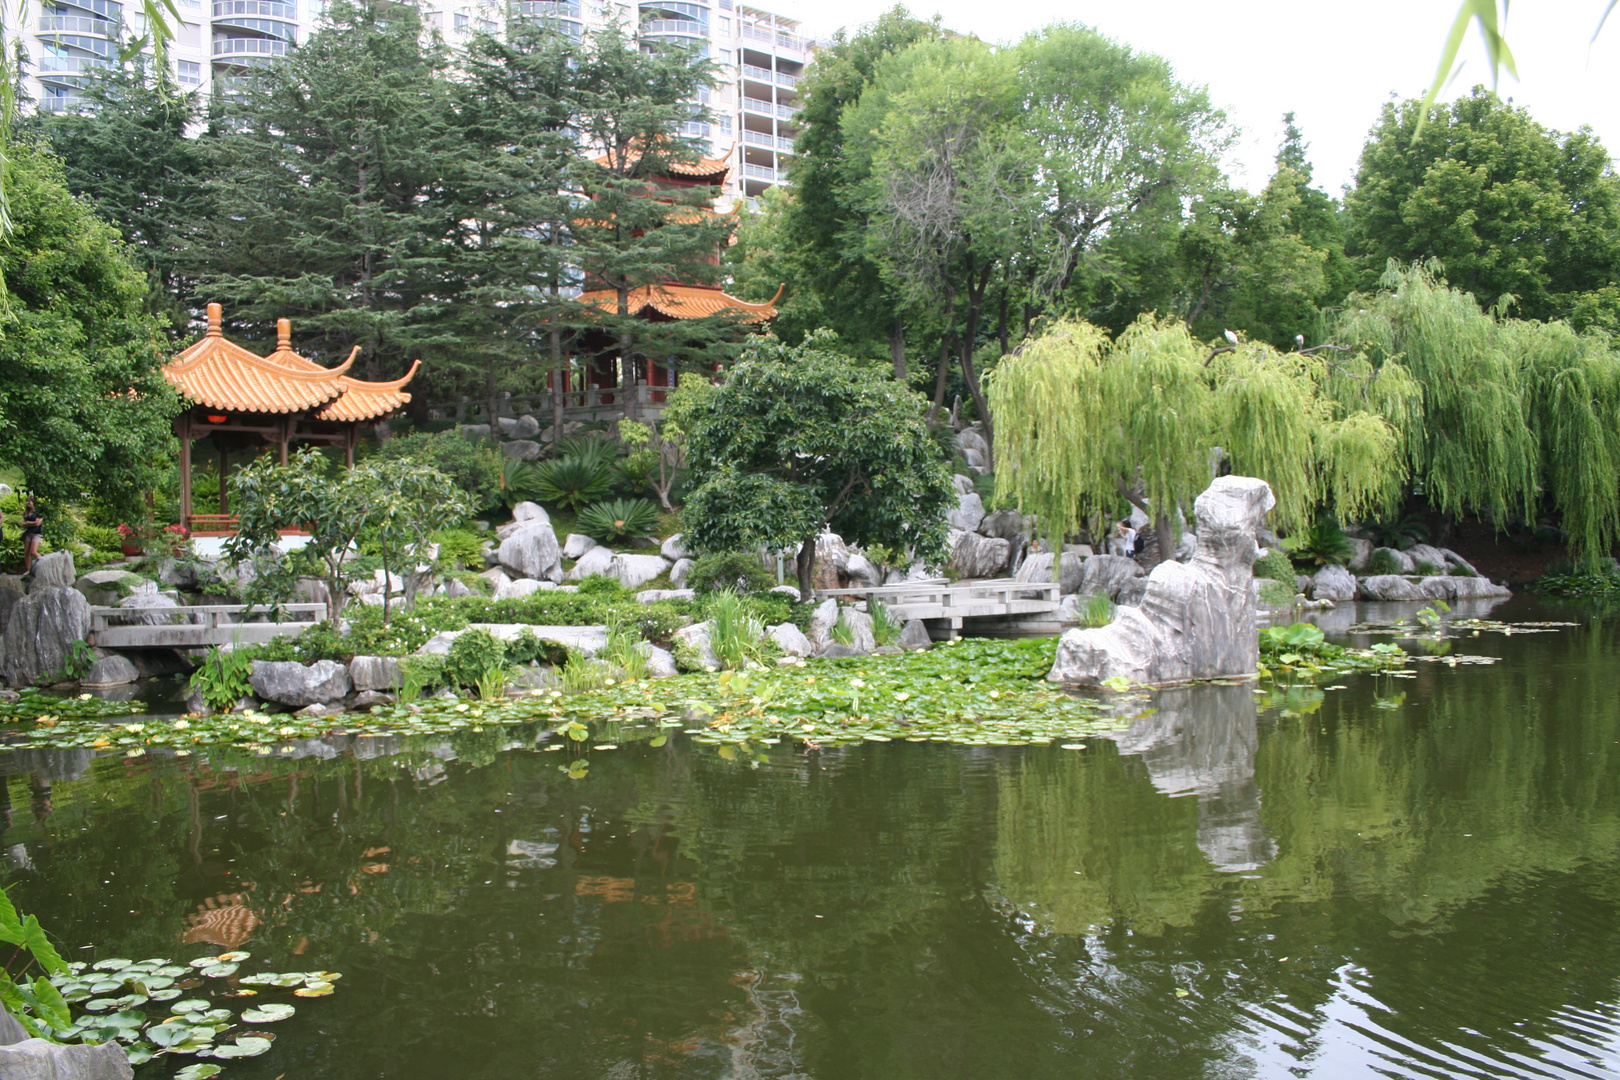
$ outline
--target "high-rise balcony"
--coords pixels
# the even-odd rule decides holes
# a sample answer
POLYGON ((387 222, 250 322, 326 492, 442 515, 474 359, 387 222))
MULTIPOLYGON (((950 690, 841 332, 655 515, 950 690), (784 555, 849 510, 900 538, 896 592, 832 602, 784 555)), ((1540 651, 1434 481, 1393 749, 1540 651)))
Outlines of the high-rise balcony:
POLYGON ((741 35, 745 40, 760 42, 777 49, 793 51, 802 53, 812 47, 812 43, 807 39, 794 35, 781 32, 768 27, 762 27, 750 24, 744 24, 741 29, 741 35))
POLYGON ((706 24, 697 21, 664 19, 649 19, 640 24, 642 34, 657 35, 666 35, 673 34, 707 39, 708 35, 708 28, 706 24))
POLYGON ((212 14, 215 19, 234 16, 263 17, 288 22, 296 22, 296 5, 289 3, 282 3, 275 0, 217 0, 212 5, 212 14))
POLYGON ((109 70, 114 66, 110 61, 94 57, 44 55, 40 57, 36 70, 37 76, 42 83, 75 88, 83 87, 86 77, 100 70, 109 70))
POLYGON ((215 29, 232 29, 246 31, 251 34, 269 36, 291 42, 295 40, 296 26, 290 22, 233 15, 216 18, 213 22, 215 29))
POLYGON ((289 42, 276 38, 224 38, 214 40, 212 44, 212 54, 215 60, 229 62, 239 59, 246 62, 253 62, 266 58, 284 56, 290 48, 289 42))
POLYGON ((746 145, 764 148, 783 153, 792 153, 794 142, 792 138, 775 136, 769 133, 760 132, 744 129, 742 133, 742 140, 746 145))
POLYGON ((760 115, 792 120, 800 110, 798 106, 792 105, 780 104, 760 99, 748 97, 742 97, 742 106, 745 111, 760 115))
POLYGON ((64 95, 62 96, 45 96, 40 98, 37 104, 38 111, 49 113, 62 113, 75 112, 87 106, 89 100, 80 95, 64 95))
POLYGON ((522 0, 516 6, 516 12, 519 16, 541 18, 560 18, 578 20, 582 18, 582 9, 580 3, 567 0, 522 0))
POLYGON ((42 34, 57 34, 61 33, 91 35, 116 41, 119 31, 119 23, 106 19, 89 16, 55 15, 41 15, 38 20, 38 32, 42 34))
MULTIPOLYGON (((56 0, 55 6, 59 8, 74 8, 116 23, 122 21, 122 4, 116 0, 56 0)), ((56 14, 66 15, 70 12, 63 11, 56 14)))
POLYGON ((743 172, 745 177, 769 181, 775 183, 784 182, 785 174, 772 167, 744 163, 743 172))

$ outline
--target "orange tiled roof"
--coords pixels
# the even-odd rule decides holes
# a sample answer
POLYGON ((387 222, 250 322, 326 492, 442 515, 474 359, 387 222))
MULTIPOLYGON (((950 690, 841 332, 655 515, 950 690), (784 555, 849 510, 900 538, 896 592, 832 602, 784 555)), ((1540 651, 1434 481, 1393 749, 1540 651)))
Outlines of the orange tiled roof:
MULTIPOLYGON (((750 324, 764 322, 777 317, 776 304, 782 293, 781 286, 770 302, 752 303, 730 296, 718 288, 701 286, 662 284, 640 287, 631 291, 628 306, 631 314, 640 315, 649 309, 672 319, 692 319, 716 315, 732 315, 740 322, 750 324)), ((617 294, 612 290, 590 290, 581 294, 580 300, 610 313, 617 306, 617 294)))
MULTIPOLYGON (((701 157, 694 161, 668 160, 664 165, 668 175, 702 179, 707 177, 717 183, 723 183, 730 170, 730 164, 726 160, 701 157)), ((612 167, 614 160, 614 153, 610 151, 594 158, 595 162, 604 167, 612 167)), ((640 149, 632 148, 625 152, 626 163, 634 162, 640 158, 640 149)))
POLYGON ((384 416, 411 399, 399 389, 416 374, 417 364, 405 378, 390 383, 368 383, 345 375, 359 353, 357 346, 340 366, 326 369, 291 350, 289 320, 278 320, 278 349, 263 358, 225 339, 221 331, 222 312, 220 304, 208 304, 208 328, 203 338, 174 357, 162 370, 166 379, 185 399, 226 411, 284 414, 319 408, 316 418, 359 422, 384 416))

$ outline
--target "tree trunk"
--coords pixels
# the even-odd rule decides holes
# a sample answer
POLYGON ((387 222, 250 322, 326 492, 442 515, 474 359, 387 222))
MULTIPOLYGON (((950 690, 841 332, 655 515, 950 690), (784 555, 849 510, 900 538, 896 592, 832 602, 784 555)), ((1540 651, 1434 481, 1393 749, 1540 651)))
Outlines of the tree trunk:
POLYGON ((490 433, 492 437, 498 437, 500 432, 497 409, 498 405, 496 373, 492 362, 486 373, 486 420, 491 429, 490 433))
POLYGON ((903 320, 900 315, 896 314, 894 325, 890 333, 889 341, 895 380, 902 384, 906 384, 908 380, 905 333, 903 320))
POLYGON ((622 382, 624 390, 623 414, 626 420, 636 421, 638 417, 638 404, 636 398, 636 365, 633 353, 634 342, 630 330, 626 329, 619 334, 619 348, 622 371, 622 382))
POLYGON ((813 599, 813 587, 814 567, 817 550, 817 536, 813 535, 803 541, 796 563, 796 570, 802 603, 810 603, 813 599))
POLYGON ((925 419, 931 429, 936 423, 939 412, 943 408, 950 361, 951 348, 953 336, 948 333, 941 338, 939 358, 937 364, 936 385, 933 400, 925 419))
POLYGON ((1157 557, 1153 564, 1154 565, 1174 559, 1177 539, 1174 535, 1170 519, 1163 514, 1155 514, 1154 519, 1154 525, 1157 541, 1157 557))
POLYGON ((985 439, 990 452, 986 464, 994 471, 994 432, 992 418, 988 404, 976 374, 971 354, 971 342, 965 340, 961 346, 960 364, 978 415, 983 425, 985 439))
POLYGON ((552 362, 552 424, 553 444, 562 437, 562 431, 564 423, 564 388, 566 384, 566 374, 563 369, 561 355, 561 335, 559 330, 552 330, 549 335, 549 343, 552 362))

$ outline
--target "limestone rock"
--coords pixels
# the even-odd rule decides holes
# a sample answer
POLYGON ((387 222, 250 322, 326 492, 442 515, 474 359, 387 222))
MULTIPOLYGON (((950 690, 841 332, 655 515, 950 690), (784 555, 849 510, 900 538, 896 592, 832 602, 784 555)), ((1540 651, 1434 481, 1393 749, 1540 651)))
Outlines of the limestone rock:
POLYGON ((967 447, 962 449, 962 455, 971 470, 980 475, 986 475, 989 471, 989 460, 986 454, 973 447, 967 447))
POLYGON ((1494 583, 1480 575, 1472 578, 1464 577, 1448 577, 1444 579, 1451 585, 1452 599, 1458 600, 1496 598, 1510 596, 1512 591, 1505 586, 1494 583))
POLYGON ((1378 575, 1360 579, 1359 588, 1362 599, 1376 601, 1397 601, 1426 599, 1425 594, 1419 587, 1400 575, 1378 575))
POLYGON ((1347 564, 1348 569, 1355 571, 1362 569, 1373 549, 1372 541, 1362 538, 1350 537, 1348 539, 1352 547, 1352 555, 1347 564))
POLYGON ((960 495, 958 508, 947 512, 947 521, 952 528, 974 533, 978 530, 986 514, 981 497, 974 492, 960 495))
POLYGON ((1320 568, 1312 577, 1310 593, 1313 599, 1340 602, 1354 599, 1357 588, 1356 578, 1345 567, 1329 565, 1320 568))
POLYGON ((932 640, 925 623, 919 619, 906 621, 897 644, 907 650, 922 650, 930 648, 932 644, 932 640))
POLYGON ((487 424, 461 424, 458 429, 462 436, 469 439, 483 439, 491 436, 491 426, 487 424))
POLYGON ((812 589, 835 589, 844 587, 848 577, 849 548, 837 534, 824 531, 816 541, 816 559, 812 581, 812 589))
MULTIPOLYGON (((1085 573, 1086 564, 1095 559, 1116 557, 1104 556, 1094 556, 1084 561, 1072 553, 1063 552, 1058 565, 1058 579, 1060 596, 1080 592, 1086 580, 1085 573)), ((1045 584, 1052 582, 1053 553, 1048 552, 1030 554, 1023 562, 1014 576, 1015 581, 1045 584)), ((1095 591, 1108 591, 1104 587, 1107 583, 1099 570, 1099 588, 1095 591)), ((1121 570, 1115 569, 1110 572, 1117 576, 1130 576, 1121 570)), ((1139 566, 1136 573, 1141 573, 1139 566)))
POLYGON ((79 591, 66 585, 55 588, 33 591, 13 605, 0 646, 0 675, 13 687, 50 683, 63 673, 74 642, 85 640, 90 630, 90 605, 79 591))
POLYGON ((800 598, 800 593, 797 586, 789 585, 784 584, 772 587, 768 592, 789 596, 794 602, 798 602, 800 598))
POLYGON ((830 659, 836 659, 857 657, 863 655, 858 649, 830 641, 815 654, 817 658, 830 659))
MULTIPOLYGON (((1122 592, 1132 582, 1145 576, 1143 569, 1135 560, 1124 556, 1102 554, 1089 556, 1081 560, 1080 582, 1073 592, 1084 595, 1106 595, 1117 602, 1122 592)), ((1067 562, 1060 567, 1060 576, 1067 578, 1067 562)), ((1064 588, 1062 592, 1067 593, 1072 590, 1064 588)), ((1065 561, 1070 557, 1065 552, 1065 561)))
POLYGON ((531 501, 521 501, 512 508, 513 521, 523 524, 537 522, 549 525, 550 521, 548 513, 538 504, 531 501))
POLYGON ((562 557, 573 560, 577 560, 594 548, 598 546, 596 541, 592 538, 581 534, 568 534, 561 550, 562 557))
POLYGON ((1437 548, 1445 558, 1447 566, 1464 568, 1477 574, 1477 570, 1461 556, 1453 550, 1448 548, 1437 548))
POLYGON ((1405 574, 1410 574, 1414 572, 1414 562, 1411 556, 1405 552, 1392 548, 1374 548, 1373 555, 1380 551, 1389 553, 1394 559, 1400 573, 1405 574))
POLYGON ((613 562, 617 554, 603 545, 588 549, 564 575, 564 580, 580 580, 587 577, 598 576, 613 576, 613 562))
POLYGON ((949 565, 963 578, 989 578, 997 576, 1007 566, 1011 546, 1005 539, 982 536, 976 533, 953 529, 948 534, 949 565))
POLYGON ((112 654, 97 660, 80 680, 80 685, 85 688, 97 688, 123 685, 137 681, 139 672, 133 663, 122 655, 112 654))
POLYGON ((839 605, 835 599, 829 598, 819 604, 812 613, 808 635, 810 640, 818 649, 826 645, 831 640, 830 633, 838 618, 839 605))
POLYGON ((383 691, 367 690, 359 693, 355 696, 352 706, 356 709, 368 709, 375 705, 386 705, 394 703, 396 699, 394 694, 383 691))
POLYGON ((1191 563, 1162 562, 1146 580, 1146 592, 1139 607, 1121 606, 1109 626, 1069 630, 1061 637, 1049 681, 1095 686, 1118 675, 1137 683, 1162 683, 1254 672, 1258 661, 1256 607, 1251 589, 1253 563, 1258 555, 1256 533, 1276 501, 1268 485, 1259 479, 1229 476, 1217 478, 1195 502, 1199 550, 1191 563))
POLYGON ((695 563, 692 558, 682 558, 674 563, 670 571, 670 581, 677 588, 685 588, 688 576, 695 563))
POLYGON ((1026 535, 1025 523, 1022 514, 1013 510, 998 510, 985 515, 975 530, 984 535, 1006 539, 1010 542, 1026 535))
MULTIPOLYGON (((508 642, 514 640, 527 631, 542 641, 576 649, 587 657, 593 657, 607 646, 608 631, 605 625, 581 626, 552 626, 509 623, 472 623, 465 629, 484 629, 497 639, 508 642)), ((454 641, 463 631, 441 631, 418 649, 416 655, 447 656, 454 641)))
POLYGON ((25 595, 23 591, 4 584, 0 584, 0 635, 4 634, 12 609, 25 595))
POLYGON ((847 559, 846 570, 852 587, 877 588, 884 583, 882 571, 863 554, 853 551, 847 559))
POLYGON ((810 639, 792 623, 783 623, 770 627, 767 631, 767 635, 786 655, 801 657, 813 655, 814 646, 810 639))
POLYGON ((649 604, 664 600, 679 600, 688 601, 695 600, 696 596, 695 591, 690 589, 671 589, 667 590, 653 589, 636 592, 636 600, 643 604, 649 604))
POLYGON ((316 718, 334 715, 342 712, 342 708, 335 708, 323 703, 317 702, 297 710, 295 715, 302 717, 316 718))
POLYGON ((526 461, 538 460, 542 452, 541 444, 535 441, 519 439, 505 442, 501 446, 501 450, 506 457, 526 461))
POLYGON ((67 551, 57 551, 42 556, 35 561, 28 576, 28 593, 35 594, 54 588, 73 586, 77 578, 72 552, 67 551))
POLYGON ((649 678, 668 678, 678 675, 678 669, 672 653, 656 646, 647 641, 640 641, 636 648, 648 658, 646 673, 649 678))
POLYGON ((1424 544, 1417 544, 1405 551, 1406 555, 1412 560, 1415 573, 1417 563, 1428 563, 1436 571, 1444 573, 1448 561, 1444 552, 1434 547, 1424 544))
POLYGON ((846 606, 842 613, 843 620, 851 635, 850 646, 860 653, 865 654, 871 653, 877 646, 871 617, 868 613, 846 606))
POLYGON ((294 603, 317 603, 325 605, 330 603, 330 591, 326 583, 320 579, 304 577, 297 579, 294 585, 293 592, 294 603))
POLYGON ((348 667, 349 677, 354 690, 359 692, 397 689, 404 683, 397 658, 358 655, 351 660, 348 667))
POLYGON ((72 585, 83 594, 92 606, 114 606, 122 599, 148 584, 145 578, 120 570, 99 570, 84 574, 72 585))
POLYGON ((513 420, 502 420, 503 431, 509 438, 524 439, 533 439, 540 432, 540 422, 532 415, 526 414, 513 420))
POLYGON ((555 582, 561 580, 561 551, 549 522, 535 520, 524 523, 522 528, 502 541, 498 550, 499 563, 521 577, 536 579, 546 578, 555 582))
POLYGON ((964 451, 975 450, 981 455, 987 457, 990 449, 988 443, 983 435, 977 428, 970 426, 957 433, 956 440, 958 444, 964 451))
POLYGON ((249 682, 259 698, 296 708, 314 704, 341 701, 351 690, 348 668, 336 661, 322 660, 308 666, 292 661, 280 662, 255 660, 249 682))
POLYGON ((614 556, 608 575, 616 577, 626 589, 635 589, 646 582, 664 574, 669 568, 669 563, 660 555, 619 554, 614 556))
POLYGON ((557 586, 554 582, 529 579, 518 579, 499 586, 493 596, 493 600, 522 599, 541 591, 555 590, 557 586))
POLYGON ((956 492, 960 495, 964 495, 975 491, 973 478, 956 473, 953 477, 953 485, 956 492))
POLYGON ((0 1046, 0 1076, 8 1080, 130 1080, 134 1073, 125 1052, 119 1044, 113 1041, 97 1044, 54 1044, 38 1038, 27 1039, 0 1046))
POLYGON ((699 666, 705 669, 719 669, 720 662, 712 647, 712 624, 708 622, 701 622, 680 629, 672 635, 672 642, 678 645, 684 645, 692 651, 699 666))
POLYGON ((445 586, 446 595, 452 598, 457 598, 469 596, 480 596, 484 594, 467 586, 457 579, 451 578, 445 586))
POLYGON ((479 575, 491 584, 492 590, 498 592, 501 587, 512 579, 498 566, 485 571, 479 575))
POLYGON ((683 541, 684 533, 677 533, 664 540, 660 547, 660 555, 671 563, 689 557, 690 553, 685 547, 683 541))

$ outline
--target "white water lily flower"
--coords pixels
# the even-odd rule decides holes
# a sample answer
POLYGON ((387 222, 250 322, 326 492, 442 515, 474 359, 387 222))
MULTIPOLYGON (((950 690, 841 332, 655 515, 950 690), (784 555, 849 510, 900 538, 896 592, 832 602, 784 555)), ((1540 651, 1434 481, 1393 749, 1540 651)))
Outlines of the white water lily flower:
POLYGON ((78 696, 78 700, 83 701, 87 701, 92 699, 93 695, 89 693, 83 693, 78 696))
POLYGON ((864 688, 866 684, 860 678, 850 679, 850 685, 857 688, 864 688))
POLYGON ((173 728, 177 730, 183 730, 188 729, 190 725, 189 721, 184 719, 180 719, 173 722, 173 728))
POLYGON ((463 702, 454 706, 454 711, 461 712, 465 712, 468 710, 469 706, 463 702))
POLYGON ((125 731, 129 733, 142 733, 145 729, 145 725, 141 723, 137 723, 135 724, 130 724, 125 726, 125 731))

